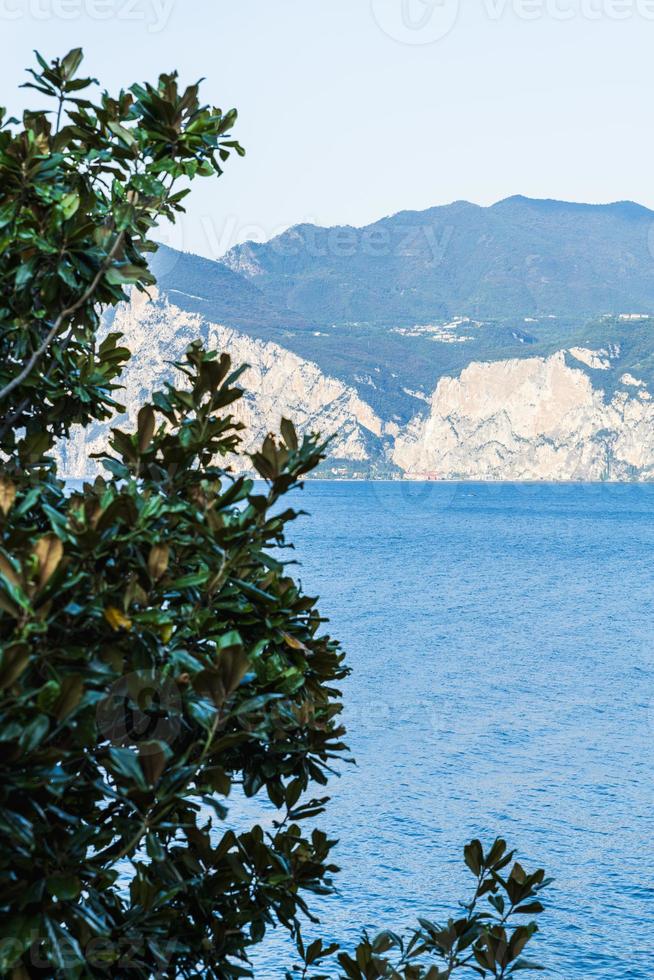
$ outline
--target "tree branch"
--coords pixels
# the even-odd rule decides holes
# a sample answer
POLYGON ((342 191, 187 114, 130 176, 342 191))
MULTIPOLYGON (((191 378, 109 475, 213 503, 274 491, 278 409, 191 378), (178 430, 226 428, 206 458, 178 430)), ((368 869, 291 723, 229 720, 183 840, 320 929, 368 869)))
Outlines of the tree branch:
POLYGON ((45 352, 58 332, 63 322, 89 300, 92 296, 115 256, 123 241, 125 233, 121 231, 92 281, 82 295, 72 304, 60 313, 43 341, 30 358, 25 366, 0 392, 0 400, 4 399, 9 394, 26 379, 45 352))

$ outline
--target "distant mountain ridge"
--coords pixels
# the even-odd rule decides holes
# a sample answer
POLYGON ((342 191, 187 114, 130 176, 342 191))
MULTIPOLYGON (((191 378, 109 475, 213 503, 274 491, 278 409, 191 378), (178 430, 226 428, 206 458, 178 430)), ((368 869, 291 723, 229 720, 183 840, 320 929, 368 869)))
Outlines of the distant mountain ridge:
POLYGON ((256 286, 277 307, 321 324, 358 322, 397 325, 429 322, 434 318, 465 316, 485 319, 512 316, 591 316, 628 311, 647 312, 654 310, 654 212, 632 202, 598 205, 531 199, 515 195, 486 208, 463 201, 422 211, 404 211, 362 228, 299 225, 268 242, 239 245, 229 251, 221 262, 256 286))

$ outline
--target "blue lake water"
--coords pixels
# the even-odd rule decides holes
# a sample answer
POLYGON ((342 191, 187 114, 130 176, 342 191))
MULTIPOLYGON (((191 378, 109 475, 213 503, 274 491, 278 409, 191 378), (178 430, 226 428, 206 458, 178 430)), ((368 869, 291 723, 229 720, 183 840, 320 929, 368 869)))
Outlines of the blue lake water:
MULTIPOLYGON (((654 485, 509 485, 312 482, 295 500, 312 514, 296 522, 294 535, 304 588, 322 596, 321 609, 348 651, 353 674, 345 684, 349 741, 358 763, 331 784, 332 804, 320 824, 338 835, 339 893, 320 905, 324 935, 354 943, 361 928, 409 927, 419 914, 439 919, 467 895, 469 877, 459 855, 465 841, 476 835, 489 842, 497 833, 505 836, 527 866, 544 866, 555 878, 534 953, 547 966, 547 976, 570 980, 654 977, 654 837, 653 782, 654 702, 652 631, 654 608, 654 485)), ((272 934, 257 961, 257 978, 279 980, 288 961, 281 935, 272 934)))

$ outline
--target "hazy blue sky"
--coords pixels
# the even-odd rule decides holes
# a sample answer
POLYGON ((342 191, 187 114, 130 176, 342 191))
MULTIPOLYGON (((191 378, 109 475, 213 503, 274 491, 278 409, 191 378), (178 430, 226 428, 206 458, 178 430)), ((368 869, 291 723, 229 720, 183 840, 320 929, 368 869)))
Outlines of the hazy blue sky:
POLYGON ((16 110, 26 96, 15 89, 35 47, 51 57, 79 44, 86 48, 87 69, 111 89, 177 66, 184 80, 205 76, 206 101, 240 108, 238 135, 249 151, 245 161, 233 160, 223 180, 202 183, 189 199, 189 214, 170 242, 213 257, 244 237, 268 237, 296 221, 363 224, 399 209, 424 207, 463 198, 485 204, 515 193, 598 202, 629 198, 654 207, 654 0, 413 0, 0 0, 0 101, 16 110))

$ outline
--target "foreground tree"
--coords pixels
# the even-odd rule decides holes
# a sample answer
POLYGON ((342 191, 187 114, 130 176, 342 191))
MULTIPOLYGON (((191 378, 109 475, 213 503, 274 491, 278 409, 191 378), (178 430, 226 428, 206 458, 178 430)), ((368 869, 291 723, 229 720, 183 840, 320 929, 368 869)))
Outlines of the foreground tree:
POLYGON ((67 494, 49 454, 74 425, 104 421, 120 410, 116 397, 121 367, 129 355, 117 334, 100 332, 102 309, 126 299, 125 286, 147 289, 149 237, 159 218, 174 219, 191 178, 216 174, 238 144, 229 135, 237 114, 199 105, 197 85, 180 91, 175 74, 93 102, 87 94, 93 80, 76 77, 83 56, 78 49, 49 65, 41 58, 29 85, 54 100, 55 112, 31 112, 0 127, 0 740, 0 975, 12 977, 249 977, 248 951, 279 923, 294 935, 301 962, 288 976, 385 977, 432 980, 465 969, 500 978, 527 967, 520 954, 534 932, 544 874, 528 875, 517 865, 501 840, 486 855, 477 841, 466 848, 465 860, 476 879, 475 895, 459 917, 439 927, 425 920, 406 942, 389 932, 362 942, 352 955, 301 937, 310 894, 331 891, 333 841, 313 825, 328 800, 316 794, 345 750, 338 685, 347 672, 340 646, 324 634, 314 599, 303 594, 278 554, 295 513, 281 502, 323 457, 325 447, 316 436, 298 437, 289 421, 250 458, 266 489, 230 472, 228 460, 239 452, 239 428, 228 408, 242 394, 228 356, 192 344, 178 370, 180 379, 141 408, 135 433, 114 429, 102 479, 67 494), (228 795, 237 790, 250 797, 263 792, 279 813, 270 831, 226 829, 228 795))

